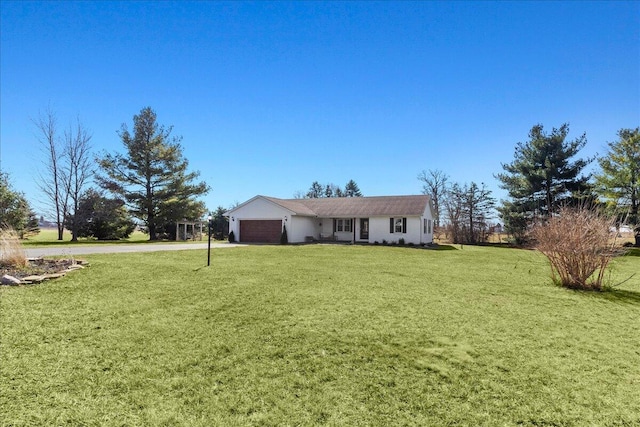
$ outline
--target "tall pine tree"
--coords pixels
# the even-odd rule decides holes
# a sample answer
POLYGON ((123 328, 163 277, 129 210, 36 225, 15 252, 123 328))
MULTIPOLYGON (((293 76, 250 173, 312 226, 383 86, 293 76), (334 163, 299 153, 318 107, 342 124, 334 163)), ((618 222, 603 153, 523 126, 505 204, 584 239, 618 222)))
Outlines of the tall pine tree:
POLYGON ((352 180, 349 180, 345 186, 344 195, 346 197, 362 197, 363 195, 355 181, 351 179, 352 180))
POLYGON ((166 128, 157 123, 157 115, 149 106, 133 117, 134 127, 132 135, 124 123, 119 134, 126 150, 126 155, 106 153, 97 161, 103 173, 97 178, 102 187, 123 198, 126 202, 131 215, 143 222, 148 231, 150 240, 157 240, 163 232, 171 232, 176 222, 183 219, 194 220, 200 219, 205 211, 204 204, 195 198, 210 191, 206 182, 193 183, 199 176, 199 172, 187 172, 188 161, 182 156, 181 137, 171 136, 172 127, 166 128))
POLYGON ((635 246, 640 246, 640 217, 639 213, 640 201, 640 127, 633 129, 622 129, 618 131, 618 140, 608 143, 609 149, 608 154, 598 160, 601 170, 596 176, 596 188, 599 194, 611 205, 618 217, 620 222, 625 222, 634 226, 635 238, 635 246))
POLYGON ((499 210, 507 228, 513 235, 520 235, 525 227, 536 217, 549 217, 563 205, 585 196, 589 190, 588 182, 589 176, 580 175, 582 171, 593 159, 580 159, 572 160, 587 143, 585 134, 571 141, 566 140, 569 130, 569 125, 565 123, 559 128, 553 128, 550 134, 546 133, 541 124, 535 125, 529 133, 529 141, 519 142, 516 146, 513 163, 501 165, 505 172, 495 176, 502 182, 501 188, 507 190, 511 199, 503 204, 499 210))

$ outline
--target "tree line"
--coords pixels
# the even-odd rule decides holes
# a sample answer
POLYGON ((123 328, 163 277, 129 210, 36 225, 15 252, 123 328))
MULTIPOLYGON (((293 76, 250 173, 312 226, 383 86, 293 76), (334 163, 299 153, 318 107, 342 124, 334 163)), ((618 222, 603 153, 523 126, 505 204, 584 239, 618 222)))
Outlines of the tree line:
MULTIPOLYGON (((197 221, 207 212, 204 203, 196 198, 209 192, 209 187, 204 181, 196 182, 200 172, 188 170, 188 162, 182 154, 181 137, 172 135, 172 127, 166 128, 158 123, 155 111, 145 106, 133 119, 133 130, 124 123, 118 133, 125 149, 124 153, 102 153, 92 157, 90 143, 92 136, 79 119, 60 134, 56 114, 50 108, 33 120, 41 146, 46 154, 37 184, 45 196, 49 212, 57 227, 58 240, 62 240, 65 229, 70 230, 73 242, 80 237, 93 237, 99 239, 119 239, 128 237, 137 226, 149 234, 149 240, 175 238, 175 223, 180 220, 197 221)), ((23 195, 13 190, 6 175, 2 175, 0 181, 0 225, 9 226, 20 232, 35 231, 33 220, 34 215, 23 195), (13 204, 4 203, 5 198, 13 204)))
MULTIPOLYGON (((211 190, 207 183, 198 180, 200 172, 188 170, 188 162, 182 154, 181 137, 172 135, 173 128, 159 125, 154 109, 146 107, 133 117, 132 130, 124 123, 118 132, 125 153, 102 153, 96 156, 91 155, 91 134, 79 119, 60 132, 56 115, 49 108, 33 122, 46 156, 38 180, 61 240, 65 229, 70 230, 73 240, 83 237, 117 239, 126 237, 138 226, 148 233, 151 240, 175 237, 175 223, 182 220, 197 221, 206 214, 206 206, 197 198, 211 190)), ((579 158, 580 151, 587 143, 586 134, 569 141, 569 124, 564 124, 548 133, 540 123, 530 129, 527 140, 516 143, 513 161, 502 165, 502 172, 495 175, 509 196, 499 205, 484 183, 457 183, 441 170, 424 170, 418 176, 424 194, 430 195, 434 204, 436 229, 445 232, 455 243, 475 243, 484 241, 491 232, 496 209, 506 231, 519 243, 524 242, 531 227, 536 221, 554 216, 561 207, 585 203, 597 204, 620 224, 633 226, 636 246, 640 246, 640 128, 619 130, 615 141, 608 143, 607 154, 597 158, 579 158), (584 173, 585 167, 597 160, 600 169, 593 175, 584 173)), ((0 174, 0 225, 13 227, 22 236, 37 232, 37 218, 23 195, 14 190, 7 174, 0 174)), ((295 198, 359 197, 363 195, 355 181, 350 179, 344 187, 314 181, 306 192, 297 191, 295 198)), ((213 214, 214 232, 224 234, 226 218, 221 206, 213 214)))
MULTIPOLYGON (((500 187, 508 192, 509 198, 496 208, 506 230, 519 243, 524 243, 533 224, 558 214, 561 208, 588 204, 599 208, 615 219, 618 226, 625 224, 634 228, 635 246, 640 246, 640 219, 638 213, 640 202, 640 127, 633 129, 620 129, 617 134, 618 139, 608 143, 608 152, 601 157, 579 158, 579 152, 588 143, 585 134, 568 141, 569 125, 565 124, 546 133, 542 124, 537 124, 529 131, 528 140, 516 144, 513 161, 502 165, 503 172, 494 175, 500 182, 500 187), (596 159, 600 169, 593 175, 584 173, 585 168, 596 159)), ((496 201, 484 184, 467 184, 451 183, 449 175, 439 170, 427 170, 420 173, 417 178, 423 183, 423 193, 431 195, 436 216, 434 224, 456 243, 474 243, 484 240, 488 234, 493 211, 496 206, 496 201)))
POLYGON ((484 241, 490 232, 491 221, 496 201, 492 196, 490 191, 484 183, 478 184, 474 182, 461 184, 457 182, 451 182, 449 176, 441 170, 428 170, 419 173, 418 180, 422 182, 423 187, 422 193, 430 195, 435 213, 434 228, 436 233, 444 232, 450 240, 456 243, 476 243, 484 241))
POLYGON ((346 197, 362 197, 363 195, 356 182, 352 179, 345 184, 344 189, 332 183, 322 184, 317 181, 314 181, 307 192, 298 191, 294 194, 294 198, 323 198, 346 197))

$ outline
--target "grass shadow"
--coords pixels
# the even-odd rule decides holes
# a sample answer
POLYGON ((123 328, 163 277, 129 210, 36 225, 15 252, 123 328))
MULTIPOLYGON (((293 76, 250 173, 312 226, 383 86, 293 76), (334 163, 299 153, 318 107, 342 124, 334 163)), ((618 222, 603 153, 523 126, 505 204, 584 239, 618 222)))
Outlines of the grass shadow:
POLYGON ((536 251, 536 248, 534 246, 526 244, 520 245, 518 245, 510 243, 490 243, 486 244, 480 244, 476 246, 482 246, 500 249, 515 250, 513 249, 531 251, 536 251))
POLYGON ((608 289, 603 292, 595 293, 608 301, 619 303, 636 305, 640 305, 640 292, 618 289, 608 289))
POLYGON ((430 247, 429 249, 434 249, 440 251, 458 250, 458 248, 457 248, 452 245, 446 245, 438 244, 438 245, 434 247, 430 247))
POLYGON ((564 288, 569 291, 582 294, 585 298, 603 299, 612 302, 622 304, 640 305, 640 292, 613 288, 609 287, 600 291, 592 291, 564 288))
POLYGON ((622 256, 640 257, 640 248, 625 248, 626 250, 624 254, 622 256))

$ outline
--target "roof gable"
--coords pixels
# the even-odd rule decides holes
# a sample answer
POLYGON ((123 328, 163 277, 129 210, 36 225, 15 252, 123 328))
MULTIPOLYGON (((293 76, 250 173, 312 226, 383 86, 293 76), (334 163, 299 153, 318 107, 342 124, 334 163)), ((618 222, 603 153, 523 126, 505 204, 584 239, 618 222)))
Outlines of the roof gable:
POLYGON ((248 206, 256 203, 256 201, 261 202, 266 202, 275 206, 288 210, 292 214, 299 214, 295 209, 291 209, 283 204, 278 202, 282 201, 279 199, 273 198, 260 195, 257 195, 250 199, 229 210, 224 213, 225 216, 230 216, 248 206))

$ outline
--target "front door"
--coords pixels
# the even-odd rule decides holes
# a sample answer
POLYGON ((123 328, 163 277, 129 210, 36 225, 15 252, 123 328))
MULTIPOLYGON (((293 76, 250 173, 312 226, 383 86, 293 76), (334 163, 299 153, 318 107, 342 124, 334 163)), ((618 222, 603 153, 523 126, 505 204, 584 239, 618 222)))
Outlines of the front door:
POLYGON ((361 218, 360 221, 360 240, 368 240, 369 238, 369 219, 367 218, 361 218))

